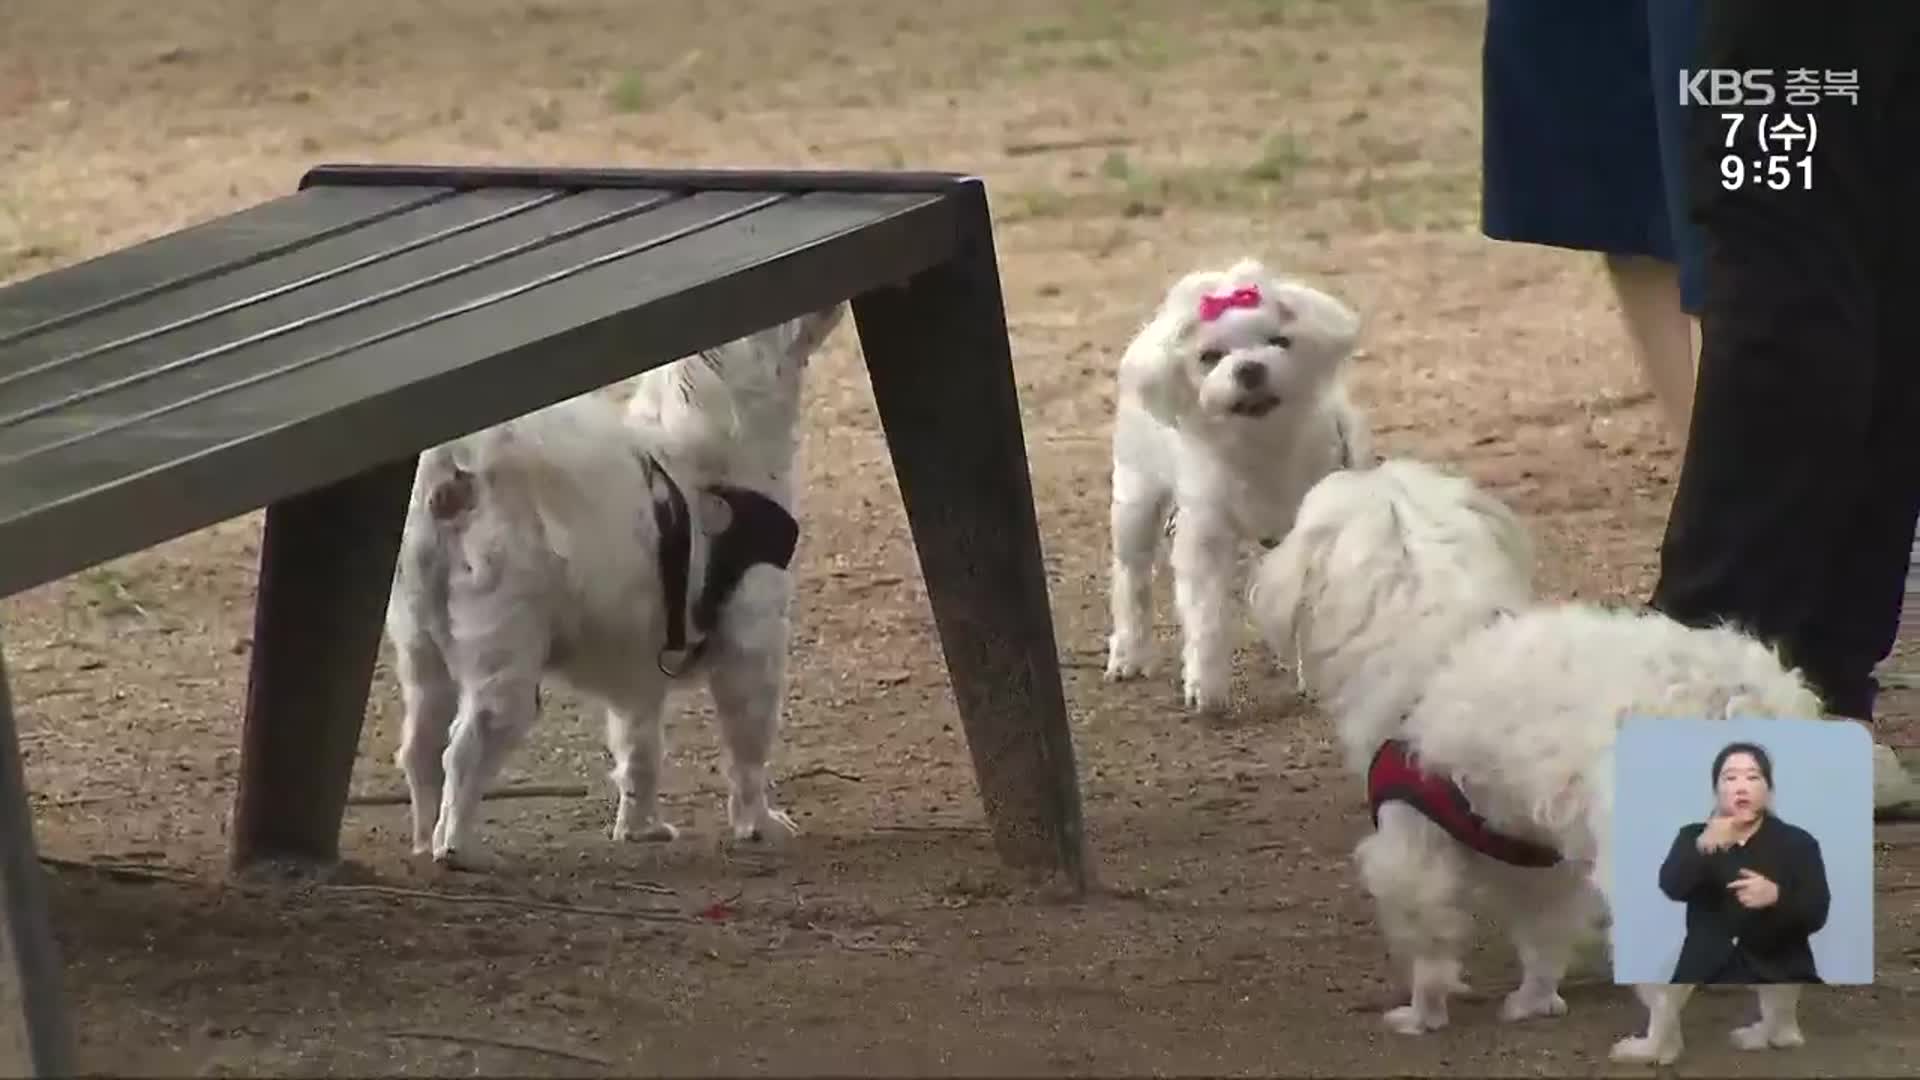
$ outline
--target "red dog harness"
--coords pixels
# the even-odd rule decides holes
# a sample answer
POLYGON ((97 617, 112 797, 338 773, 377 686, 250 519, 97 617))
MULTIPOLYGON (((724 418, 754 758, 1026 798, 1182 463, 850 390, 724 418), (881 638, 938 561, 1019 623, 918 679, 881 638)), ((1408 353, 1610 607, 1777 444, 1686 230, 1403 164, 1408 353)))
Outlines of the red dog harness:
POLYGON ((1421 812, 1460 843, 1480 853, 1510 865, 1528 868, 1547 868, 1561 863, 1561 854, 1545 846, 1498 832, 1473 810, 1467 797, 1451 779, 1421 770, 1403 740, 1388 740, 1377 750, 1367 773, 1368 798, 1373 820, 1377 828, 1380 807, 1388 801, 1401 801, 1421 812))

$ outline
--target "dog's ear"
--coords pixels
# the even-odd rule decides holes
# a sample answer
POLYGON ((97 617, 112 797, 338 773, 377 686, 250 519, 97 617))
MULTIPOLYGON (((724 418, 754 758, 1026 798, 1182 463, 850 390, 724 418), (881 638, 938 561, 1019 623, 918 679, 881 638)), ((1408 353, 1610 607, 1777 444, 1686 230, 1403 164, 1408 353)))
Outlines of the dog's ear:
POLYGON ((1193 379, 1185 368, 1184 342, 1180 339, 1161 339, 1150 331, 1135 340, 1122 357, 1119 378, 1122 393, 1131 393, 1155 420, 1170 427, 1177 426, 1198 404, 1198 391, 1193 379))
POLYGON ((1330 294, 1297 281, 1269 278, 1265 286, 1281 305, 1293 315, 1295 338, 1314 341, 1334 359, 1343 360, 1355 353, 1361 328, 1359 315, 1349 306, 1330 294))
POLYGON ((843 320, 848 305, 841 303, 804 315, 792 321, 784 328, 789 334, 784 348, 787 358, 797 363, 805 363, 818 349, 843 320))
POLYGON ((1182 276, 1169 288, 1152 320, 1143 327, 1126 349, 1119 366, 1119 381, 1123 393, 1132 392, 1151 415, 1163 424, 1176 426, 1198 406, 1198 388, 1190 366, 1195 331, 1199 327, 1200 299, 1220 283, 1224 275, 1214 271, 1195 271, 1182 276))

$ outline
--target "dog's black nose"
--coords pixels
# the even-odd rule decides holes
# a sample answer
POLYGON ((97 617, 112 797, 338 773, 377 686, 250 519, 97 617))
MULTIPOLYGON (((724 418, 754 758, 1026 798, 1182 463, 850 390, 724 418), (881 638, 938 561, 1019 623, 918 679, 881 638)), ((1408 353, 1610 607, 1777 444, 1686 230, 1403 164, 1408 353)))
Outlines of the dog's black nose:
POLYGON ((1265 385, 1267 373, 1264 366, 1256 363, 1243 363, 1235 366, 1233 374, 1236 383, 1243 388, 1250 390, 1257 389, 1265 385))

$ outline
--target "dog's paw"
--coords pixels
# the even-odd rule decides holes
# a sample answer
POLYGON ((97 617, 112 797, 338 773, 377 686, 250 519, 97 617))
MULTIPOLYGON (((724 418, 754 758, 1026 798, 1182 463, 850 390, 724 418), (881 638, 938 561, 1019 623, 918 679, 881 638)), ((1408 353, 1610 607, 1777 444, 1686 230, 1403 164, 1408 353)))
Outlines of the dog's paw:
POLYGON ((1230 701, 1229 687, 1226 681, 1199 677, 1189 673, 1183 680, 1183 691, 1184 703, 1189 710, 1205 714, 1217 714, 1227 711, 1230 701))
POLYGON ((1108 658, 1103 678, 1109 682, 1119 682, 1142 678, 1150 672, 1145 648, 1141 644, 1123 640, 1117 634, 1109 640, 1108 658))
POLYGON ((497 857, 481 848, 466 846, 457 849, 448 847, 435 850, 433 854, 434 862, 443 869, 471 873, 484 873, 496 870, 500 863, 497 857))
POLYGON ((637 826, 617 821, 612 831, 613 839, 618 841, 639 842, 669 843, 678 839, 679 831, 675 826, 663 820, 653 819, 637 826))
POLYGON ((1677 1038, 1665 1046, 1658 1045, 1649 1038, 1641 1036, 1621 1038, 1615 1043, 1610 1052, 1610 1058, 1614 1061, 1624 1063, 1670 1065, 1680 1057, 1681 1045, 1677 1038))
POLYGON ((780 841, 799 835, 799 827, 786 812, 769 808, 757 815, 753 815, 735 823, 732 828, 733 836, 737 841, 748 842, 780 841))
POLYGON ((1759 1051, 1769 1049, 1788 1049, 1803 1046, 1805 1042, 1802 1032, 1796 1027, 1770 1030, 1764 1022, 1757 1022, 1733 1030, 1730 1034, 1730 1040, 1733 1046, 1742 1051, 1759 1051))
POLYGON ((1402 1035, 1417 1036, 1446 1027, 1446 1016, 1424 1013, 1416 1005, 1408 1004, 1388 1010, 1383 1017, 1385 1024, 1392 1030, 1402 1035))
POLYGON ((1543 1017, 1558 1017, 1567 1014, 1568 1007, 1563 997, 1556 993, 1543 993, 1530 989, 1516 989, 1504 999, 1499 1015, 1503 1021, 1514 1022, 1543 1017))

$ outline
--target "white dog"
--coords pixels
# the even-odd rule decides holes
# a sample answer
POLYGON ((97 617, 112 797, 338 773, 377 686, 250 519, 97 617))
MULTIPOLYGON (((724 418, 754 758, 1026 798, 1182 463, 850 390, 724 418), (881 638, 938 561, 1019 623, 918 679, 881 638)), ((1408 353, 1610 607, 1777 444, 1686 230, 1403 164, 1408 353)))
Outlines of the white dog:
POLYGON ((1300 497, 1327 472, 1371 461, 1370 432, 1346 395, 1341 375, 1355 345, 1359 320, 1341 301, 1305 285, 1276 278, 1259 262, 1246 258, 1226 270, 1189 273, 1177 282, 1122 356, 1113 439, 1111 617, 1107 679, 1125 680, 1146 674, 1152 636, 1152 577, 1163 533, 1172 530, 1170 564, 1182 634, 1184 696, 1188 707, 1211 711, 1227 705, 1240 598, 1238 557, 1249 540, 1272 546, 1289 531, 1300 497))
MULTIPOLYGON (((1280 658, 1299 658, 1333 720, 1349 766, 1367 779, 1377 827, 1356 849, 1358 866, 1391 947, 1410 972, 1411 1002, 1386 1014, 1392 1028, 1411 1035, 1445 1026, 1468 937, 1474 892, 1511 935, 1524 975, 1500 1011, 1508 1021, 1565 1013, 1559 986, 1574 947, 1609 910, 1613 747, 1620 722, 1632 715, 1811 717, 1818 715, 1819 700, 1767 647, 1728 629, 1692 630, 1661 616, 1584 605, 1534 606, 1531 597, 1531 541, 1512 512, 1469 482, 1417 463, 1394 460, 1373 468, 1332 474, 1305 496, 1293 532, 1257 567, 1249 598, 1260 633, 1280 658)), ((1638 987, 1651 1015, 1645 1036, 1623 1039, 1612 1050, 1616 1060, 1672 1062, 1682 1050, 1679 1014, 1689 986, 1638 987)), ((1797 987, 1760 988, 1761 1021, 1734 1033, 1738 1046, 1798 1045, 1797 987)))
POLYGON ((767 762, 784 701, 791 590, 788 566, 799 529, 792 516, 802 370, 845 310, 836 306, 640 375, 625 411, 602 395, 584 395, 439 447, 421 455, 386 622, 406 709, 397 759, 410 788, 414 851, 453 866, 483 865, 475 830, 482 793, 537 719, 539 681, 551 674, 604 704, 618 805, 612 832, 616 839, 672 840, 677 834, 656 806, 668 691, 703 678, 712 693, 728 761, 730 826, 738 839, 793 834, 795 824, 769 801, 767 762))

